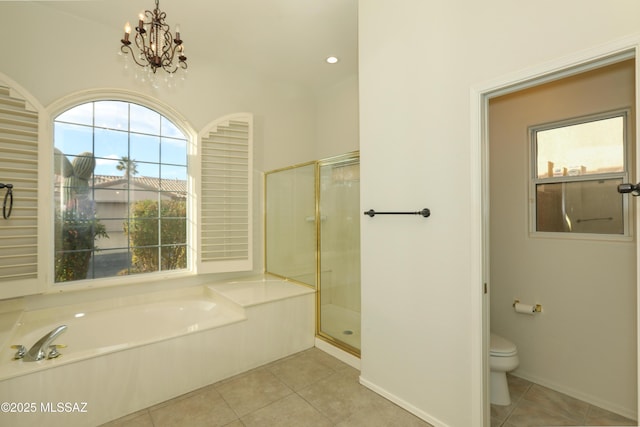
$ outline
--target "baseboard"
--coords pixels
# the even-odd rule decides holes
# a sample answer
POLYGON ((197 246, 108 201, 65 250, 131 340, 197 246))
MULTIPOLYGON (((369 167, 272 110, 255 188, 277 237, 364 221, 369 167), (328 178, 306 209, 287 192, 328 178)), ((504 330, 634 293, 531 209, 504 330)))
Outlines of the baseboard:
POLYGON ((529 374, 525 371, 519 369, 509 374, 526 380, 561 393, 614 413, 633 420, 638 420, 638 415, 637 410, 631 410, 611 402, 603 400, 591 395, 563 386, 552 381, 529 374))
POLYGON ((347 364, 360 371, 360 359, 357 357, 345 351, 340 349, 321 339, 315 337, 315 346, 319 349, 325 352, 347 364))
POLYGON ((449 427, 447 424, 414 406, 392 394, 382 388, 360 376, 359 380, 362 385, 366 387, 416 416, 436 427, 449 427))

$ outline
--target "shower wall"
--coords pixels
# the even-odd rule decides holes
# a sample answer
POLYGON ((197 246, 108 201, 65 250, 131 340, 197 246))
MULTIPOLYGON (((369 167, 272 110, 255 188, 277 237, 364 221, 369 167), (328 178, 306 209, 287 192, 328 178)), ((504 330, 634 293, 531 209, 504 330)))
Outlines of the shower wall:
MULTIPOLYGON (((636 242, 629 238, 607 239, 600 236, 579 239, 564 235, 544 238, 529 233, 529 211, 530 149, 527 130, 529 126, 606 111, 634 107, 634 64, 631 60, 490 100, 489 110, 490 180, 490 292, 491 330, 515 342, 518 348, 520 365, 515 374, 605 408, 633 418, 636 405, 636 242), (515 313, 512 304, 515 298, 526 304, 541 304, 544 312, 531 316, 515 313)), ((635 122, 628 142, 634 147, 635 122)), ((637 182, 637 173, 631 173, 631 182, 637 182)), ((635 114, 633 109, 629 116, 634 123, 635 114)), ((633 152, 630 165, 636 164, 633 152)))

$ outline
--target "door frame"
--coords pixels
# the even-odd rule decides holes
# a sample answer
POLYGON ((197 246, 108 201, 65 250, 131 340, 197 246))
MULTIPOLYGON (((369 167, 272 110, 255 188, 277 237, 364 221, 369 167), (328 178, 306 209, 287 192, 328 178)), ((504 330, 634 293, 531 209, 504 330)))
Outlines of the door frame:
MULTIPOLYGON (((640 79, 639 60, 640 36, 636 35, 615 41, 490 81, 471 87, 470 95, 471 189, 471 203, 474 214, 472 221, 471 245, 472 255, 471 274, 474 279, 472 286, 473 303, 472 304, 473 318, 477 320, 473 336, 472 349, 474 356, 472 391, 474 419, 482 421, 479 425, 490 427, 489 359, 488 355, 490 330, 489 309, 489 187, 489 168, 488 105, 491 98, 504 95, 577 74, 624 60, 635 58, 635 122, 639 124, 640 108, 640 79)), ((640 209, 636 208, 634 212, 636 251, 636 265, 640 266, 640 209)), ((636 268, 636 325, 640 323, 640 268, 636 268)), ((640 154, 636 153, 635 163, 635 178, 631 178, 632 183, 640 179, 640 154)), ((636 381, 639 398, 636 407, 640 414, 640 372, 636 381)), ((635 128, 636 144, 640 143, 640 124, 635 128)), ((637 345, 640 346, 640 327, 637 327, 637 345)), ((640 358, 640 348, 637 349, 640 358)))

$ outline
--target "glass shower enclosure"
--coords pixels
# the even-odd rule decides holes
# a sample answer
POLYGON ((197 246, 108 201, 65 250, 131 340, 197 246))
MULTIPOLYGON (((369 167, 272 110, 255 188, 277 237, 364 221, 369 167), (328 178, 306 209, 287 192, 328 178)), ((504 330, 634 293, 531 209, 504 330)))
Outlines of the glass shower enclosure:
POLYGON ((266 241, 265 257, 267 272, 317 288, 317 311, 316 336, 356 356, 360 355, 360 212, 359 199, 360 189, 358 153, 349 153, 341 156, 269 172, 265 177, 266 211, 265 219, 266 241))
POLYGON ((344 156, 319 162, 318 166, 319 244, 319 269, 320 274, 318 298, 318 335, 353 353, 360 353, 360 320, 361 316, 360 295, 360 208, 359 200, 360 190, 359 156, 344 156))

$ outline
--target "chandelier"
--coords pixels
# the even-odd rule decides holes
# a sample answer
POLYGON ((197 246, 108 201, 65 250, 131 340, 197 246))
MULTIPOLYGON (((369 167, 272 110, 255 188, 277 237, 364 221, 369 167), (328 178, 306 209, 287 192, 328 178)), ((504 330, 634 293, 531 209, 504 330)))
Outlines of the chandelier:
POLYGON ((140 13, 135 35, 133 39, 139 52, 135 54, 130 38, 131 32, 131 26, 129 22, 126 23, 124 37, 121 41, 121 51, 125 54, 131 52, 134 62, 140 66, 151 70, 154 74, 159 67, 172 74, 180 68, 187 70, 186 56, 184 54, 184 46, 180 36, 179 26, 176 26, 175 39, 171 34, 169 25, 165 23, 166 13, 159 10, 159 0, 155 0, 155 7, 153 11, 145 10, 144 14, 140 13))

